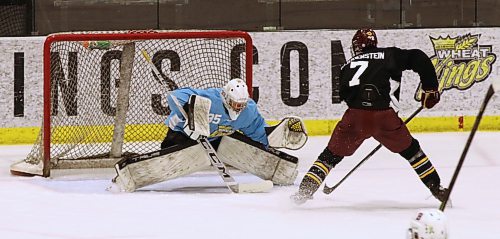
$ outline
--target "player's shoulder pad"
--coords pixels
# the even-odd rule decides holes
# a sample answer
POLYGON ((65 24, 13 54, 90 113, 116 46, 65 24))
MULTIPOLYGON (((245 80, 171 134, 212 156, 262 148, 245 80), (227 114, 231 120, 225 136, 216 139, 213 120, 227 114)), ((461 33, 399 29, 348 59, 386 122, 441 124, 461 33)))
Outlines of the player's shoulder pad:
POLYGON ((408 49, 407 51, 411 59, 414 59, 414 61, 423 61, 428 59, 429 58, 427 54, 421 50, 419 49, 408 49))
POLYGON ((393 55, 397 55, 402 53, 400 52, 404 52, 406 50, 396 47, 386 47, 388 48, 383 48, 385 49, 384 52, 387 52, 393 55))

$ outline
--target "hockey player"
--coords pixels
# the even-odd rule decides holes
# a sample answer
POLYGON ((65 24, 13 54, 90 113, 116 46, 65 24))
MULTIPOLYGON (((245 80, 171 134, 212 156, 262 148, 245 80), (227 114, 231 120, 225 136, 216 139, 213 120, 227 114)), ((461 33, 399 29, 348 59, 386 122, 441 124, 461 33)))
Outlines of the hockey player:
POLYGON ((396 107, 399 96, 399 85, 401 81, 402 72, 406 70, 412 70, 419 74, 423 90, 421 103, 424 108, 431 108, 440 101, 440 97, 435 70, 430 60, 425 53, 418 49, 378 48, 376 33, 370 29, 359 29, 355 34, 352 40, 353 57, 342 67, 340 75, 340 98, 347 103, 348 108, 340 121, 336 126, 326 147, 303 178, 297 193, 290 197, 299 205, 312 197, 329 173, 344 157, 352 155, 366 139, 373 137, 392 152, 397 153, 407 160, 424 184, 438 200, 443 201, 446 189, 440 186, 440 177, 427 156, 422 150, 418 141, 412 137, 408 129, 396 112, 390 105, 391 101, 396 107), (398 86, 393 88, 392 84, 398 86))
POLYGON ((217 155, 223 162, 241 170, 255 175, 279 185, 291 185, 296 180, 298 159, 293 156, 277 150, 275 148, 299 149, 308 140, 302 120, 296 117, 287 117, 274 127, 269 127, 259 112, 256 104, 249 96, 246 83, 240 79, 233 79, 223 88, 196 89, 190 88, 182 88, 172 91, 168 96, 168 102, 171 112, 165 122, 169 128, 166 136, 161 144, 161 150, 142 155, 122 159, 115 167, 117 171, 115 181, 122 190, 130 192, 139 188, 185 175, 202 170, 210 165, 210 160, 203 148, 196 140, 200 137, 206 137, 217 151, 217 155))

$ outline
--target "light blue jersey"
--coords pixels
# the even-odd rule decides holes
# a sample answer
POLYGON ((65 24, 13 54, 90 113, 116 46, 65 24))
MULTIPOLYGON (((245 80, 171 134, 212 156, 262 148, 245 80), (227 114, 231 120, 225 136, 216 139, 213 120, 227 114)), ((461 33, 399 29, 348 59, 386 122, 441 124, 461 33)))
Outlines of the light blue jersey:
MULTIPOLYGON (((191 95, 199 95, 210 99, 212 103, 209 113, 210 129, 210 134, 209 139, 220 136, 228 135, 234 133, 235 131, 239 131, 253 140, 258 142, 268 147, 268 142, 267 135, 265 131, 266 123, 264 119, 258 111, 256 103, 250 98, 247 105, 242 111, 236 120, 231 120, 231 119, 224 105, 221 93, 222 89, 218 88, 200 89, 195 89, 187 87, 189 88, 181 88, 171 92, 178 100, 181 105, 183 105, 187 103, 191 95)), ((165 122, 170 128, 176 131, 184 132, 183 129, 185 122, 185 120, 182 114, 170 96, 168 96, 168 104, 171 110, 171 112, 165 122)))

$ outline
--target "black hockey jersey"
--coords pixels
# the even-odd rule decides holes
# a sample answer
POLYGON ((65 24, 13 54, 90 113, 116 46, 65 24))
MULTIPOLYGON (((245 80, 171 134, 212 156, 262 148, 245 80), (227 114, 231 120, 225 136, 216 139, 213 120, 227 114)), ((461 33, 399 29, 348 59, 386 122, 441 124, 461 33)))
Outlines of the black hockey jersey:
POLYGON ((386 109, 390 107, 390 101, 399 101, 399 85, 401 81, 402 72, 406 70, 412 70, 419 74, 423 90, 432 89, 437 90, 438 83, 434 67, 426 54, 420 50, 416 49, 405 50, 394 47, 388 48, 370 48, 350 59, 342 68, 340 75, 340 98, 345 101, 350 108, 367 109, 386 109))

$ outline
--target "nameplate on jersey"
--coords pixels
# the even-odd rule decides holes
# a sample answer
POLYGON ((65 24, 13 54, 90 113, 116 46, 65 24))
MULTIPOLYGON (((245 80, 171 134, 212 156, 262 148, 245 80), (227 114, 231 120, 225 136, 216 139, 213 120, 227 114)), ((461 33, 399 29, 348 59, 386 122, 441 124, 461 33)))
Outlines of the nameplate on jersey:
POLYGON ((354 57, 353 56, 353 60, 364 59, 384 59, 385 55, 385 53, 383 52, 374 52, 372 53, 365 53, 358 55, 354 57))

